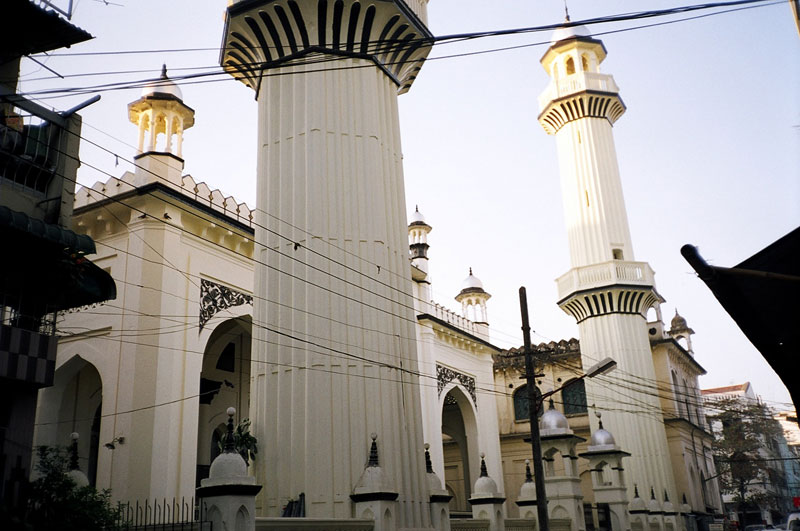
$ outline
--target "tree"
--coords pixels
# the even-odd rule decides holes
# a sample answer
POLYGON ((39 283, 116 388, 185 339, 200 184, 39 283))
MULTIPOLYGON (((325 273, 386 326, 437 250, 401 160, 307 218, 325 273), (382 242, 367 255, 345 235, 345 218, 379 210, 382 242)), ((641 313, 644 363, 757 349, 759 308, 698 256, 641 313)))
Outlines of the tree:
MULTIPOLYGON (((240 454, 248 466, 251 460, 255 460, 258 449, 257 446, 257 438, 250 433, 250 428, 251 422, 249 418, 245 418, 237 425, 233 433, 234 441, 234 445, 236 452, 240 454)), ((219 442, 219 448, 222 451, 228 438, 228 433, 225 431, 219 442)))
POLYGON ((764 489, 754 487, 770 483, 768 469, 765 465, 766 450, 780 433, 780 426, 765 405, 755 400, 733 398, 721 398, 711 404, 711 414, 707 417, 712 423, 715 438, 712 449, 719 477, 720 487, 723 493, 731 495, 736 505, 740 523, 744 524, 745 520, 744 510, 753 505, 760 506, 769 499, 764 489))
POLYGON ((99 530, 113 526, 118 520, 118 511, 112 507, 109 490, 97 491, 94 487, 88 486, 78 487, 69 474, 69 465, 68 452, 66 448, 41 446, 37 448, 37 460, 35 468, 38 478, 31 483, 29 488, 28 509, 26 520, 26 528, 34 530, 45 530, 84 531, 99 530))

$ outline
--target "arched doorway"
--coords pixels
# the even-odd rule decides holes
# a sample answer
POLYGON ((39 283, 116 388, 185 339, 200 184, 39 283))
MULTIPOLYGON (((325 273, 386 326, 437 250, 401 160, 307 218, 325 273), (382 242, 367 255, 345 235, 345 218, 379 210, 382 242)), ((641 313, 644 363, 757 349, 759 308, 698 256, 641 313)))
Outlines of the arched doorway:
MULTIPOLYGON (((91 485, 96 486, 100 439, 100 435, 103 389, 101 377, 95 366, 78 356, 74 356, 55 372, 53 395, 57 401, 58 414, 55 429, 50 431, 52 437, 37 439, 37 444, 64 446, 71 444, 70 434, 74 432, 79 434, 78 447, 79 467, 87 476, 91 485)), ((52 397, 47 403, 53 404, 52 397)))
POLYGON ((477 425, 473 405, 468 396, 460 386, 454 386, 444 397, 442 408, 442 438, 446 488, 455 495, 450 502, 451 512, 470 511, 467 500, 470 498, 472 485, 478 476, 479 463, 477 425))
POLYGON ((232 406, 237 410, 236 417, 238 421, 249 417, 251 345, 252 337, 252 322, 249 316, 228 320, 218 325, 208 340, 204 353, 202 371, 200 377, 200 387, 197 450, 197 465, 196 482, 198 486, 201 480, 207 477, 211 462, 219 453, 218 446, 221 433, 220 428, 227 420, 226 409, 232 406))

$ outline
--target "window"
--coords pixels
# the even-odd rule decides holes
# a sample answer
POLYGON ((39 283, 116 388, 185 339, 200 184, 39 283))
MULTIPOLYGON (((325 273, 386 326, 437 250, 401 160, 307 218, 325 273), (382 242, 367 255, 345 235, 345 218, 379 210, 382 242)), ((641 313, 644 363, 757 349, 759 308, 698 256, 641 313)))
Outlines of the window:
POLYGON ((573 383, 567 382, 566 386, 562 392, 562 399, 564 407, 564 415, 586 413, 587 411, 587 405, 585 388, 585 384, 583 380, 573 380, 573 383))
POLYGON ((624 258, 623 252, 622 249, 617 248, 613 248, 615 249, 612 249, 612 255, 614 260, 623 260, 624 258))
MULTIPOLYGON (((529 421, 530 417, 530 410, 529 405, 527 384, 525 384, 516 389, 513 394, 514 417, 515 421, 529 421)), ((544 407, 541 407, 538 412, 538 416, 541 417, 544 411, 544 407)))
POLYGON ((574 61, 572 57, 568 57, 566 61, 566 71, 567 75, 575 74, 575 65, 574 61))
POLYGON ((589 62, 588 58, 586 54, 582 54, 581 58, 582 66, 583 71, 588 71, 589 69, 589 62))

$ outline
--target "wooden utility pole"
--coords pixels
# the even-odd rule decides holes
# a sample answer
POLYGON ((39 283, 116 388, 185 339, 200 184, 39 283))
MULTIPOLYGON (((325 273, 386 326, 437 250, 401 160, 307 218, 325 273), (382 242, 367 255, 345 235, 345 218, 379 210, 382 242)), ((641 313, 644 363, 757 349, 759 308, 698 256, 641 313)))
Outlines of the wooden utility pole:
POLYGON ((545 485, 538 420, 538 414, 540 406, 539 399, 540 394, 536 385, 536 377, 532 350, 531 346, 527 299, 525 287, 520 287, 519 292, 522 321, 522 329, 523 333, 526 376, 529 406, 529 414, 534 471, 534 478, 537 502, 538 526, 539 531, 549 531, 549 523, 545 485))

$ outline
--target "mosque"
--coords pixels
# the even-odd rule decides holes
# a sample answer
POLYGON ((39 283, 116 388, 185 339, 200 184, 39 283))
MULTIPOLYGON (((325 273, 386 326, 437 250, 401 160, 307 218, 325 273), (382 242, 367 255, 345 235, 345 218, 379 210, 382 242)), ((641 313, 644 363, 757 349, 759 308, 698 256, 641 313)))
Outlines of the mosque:
MULTIPOLYGON (((185 130, 195 125, 194 112, 165 70, 127 110, 139 134, 135 170, 76 192, 73 227, 97 242, 96 264, 115 278, 117 299, 61 315, 55 385, 40 391, 35 444, 63 444, 77 431, 80 465, 92 485, 110 489, 117 500, 192 498, 219 453, 230 405, 251 423, 260 448, 248 471, 262 487, 253 506, 258 517, 275 518, 302 496, 303 516, 331 520, 373 518, 376 529, 450 529, 455 520, 486 520, 490 529, 535 529, 536 510, 530 470, 529 407, 521 349, 505 350, 493 345, 487 308, 491 296, 471 269, 456 297, 460 312, 432 300, 429 249, 432 226, 418 209, 406 217, 396 97, 409 89, 427 54, 426 2, 234 1, 227 10, 222 64, 232 76, 254 89, 259 106, 258 210, 183 173, 182 145, 185 130), (334 53, 356 68, 306 72, 301 76, 261 76, 253 64, 270 64, 278 73, 296 72, 292 57, 334 53)), ((551 528, 567 531, 704 529, 722 509, 710 447, 711 437, 699 405, 698 376, 706 373, 692 352, 691 329, 678 313, 666 328, 651 267, 634 259, 611 129, 626 109, 612 76, 599 71, 607 49, 583 27, 567 26, 556 31, 541 63, 552 79, 540 97, 540 125, 557 140, 572 268, 557 280, 560 308, 577 320, 580 338, 538 345, 540 390, 554 393, 540 420, 551 528), (583 370, 609 355, 619 366, 609 377, 580 379, 583 370)))

